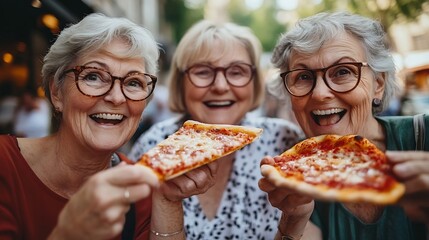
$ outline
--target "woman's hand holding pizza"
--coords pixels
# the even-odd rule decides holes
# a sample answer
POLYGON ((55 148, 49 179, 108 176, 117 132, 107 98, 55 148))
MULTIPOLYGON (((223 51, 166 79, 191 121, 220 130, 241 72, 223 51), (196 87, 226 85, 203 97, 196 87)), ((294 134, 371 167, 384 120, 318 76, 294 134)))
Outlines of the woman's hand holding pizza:
POLYGON ((200 194, 205 192, 214 185, 217 171, 219 163, 215 161, 192 170, 162 183, 160 187, 153 192, 152 205, 152 215, 151 228, 152 234, 162 234, 169 237, 169 239, 185 239, 183 228, 183 215, 182 200, 191 196, 200 194))
MULTIPOLYGON (((263 191, 267 192, 270 203, 275 207, 279 209, 283 212, 282 218, 279 224, 279 229, 282 234, 287 234, 293 236, 298 236, 302 235, 314 208, 314 200, 307 196, 300 194, 293 190, 286 187, 278 187, 276 186, 266 178, 262 178, 259 182, 259 188, 263 191)), ((262 159, 261 165, 268 164, 272 165, 275 160, 271 157, 268 156, 262 159)))
POLYGON ((215 178, 217 171, 219 162, 215 161, 197 168, 190 171, 184 174, 164 182, 161 186, 158 191, 166 200, 173 201, 180 201, 193 195, 197 195, 205 192, 211 187, 215 184, 215 178))
MULTIPOLYGON (((289 216, 305 217, 309 218, 312 212, 314 207, 314 203, 313 199, 307 196, 297 193, 297 192, 286 187, 277 187, 266 178, 262 178, 259 182, 260 189, 268 193, 268 195, 270 202, 273 206, 278 208, 284 213, 289 216)), ((274 161, 274 158, 267 156, 261 160, 261 165, 266 164, 272 165, 274 161)))
POLYGON ((403 206, 408 216, 413 219, 424 223, 429 226, 429 152, 417 151, 387 151, 386 153, 388 160, 393 164, 393 172, 398 179, 405 184, 406 189, 405 194, 401 199, 399 203, 403 206))
POLYGON ((158 178, 152 170, 143 166, 136 167, 129 165, 121 164, 116 167, 98 173, 89 178, 86 182, 71 198, 59 215, 57 227, 52 232, 49 239, 110 239, 116 236, 122 231, 125 221, 125 215, 130 208, 130 204, 149 196, 152 188, 159 185, 158 178))

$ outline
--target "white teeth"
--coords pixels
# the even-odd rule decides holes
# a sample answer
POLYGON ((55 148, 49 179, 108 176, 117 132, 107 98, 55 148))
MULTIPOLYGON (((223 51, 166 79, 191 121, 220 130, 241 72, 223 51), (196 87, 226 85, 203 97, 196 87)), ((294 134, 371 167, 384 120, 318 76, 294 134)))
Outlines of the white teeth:
POLYGON ((217 106, 222 106, 231 104, 231 101, 217 101, 215 102, 209 102, 206 104, 217 106))
POLYGON ((111 120, 122 120, 124 116, 122 114, 118 114, 102 113, 98 113, 100 114, 95 114, 91 116, 93 117, 102 119, 111 120))
POLYGON ((315 110, 314 109, 313 114, 318 115, 328 115, 338 113, 343 111, 343 109, 337 108, 333 108, 335 109, 321 110, 315 110))

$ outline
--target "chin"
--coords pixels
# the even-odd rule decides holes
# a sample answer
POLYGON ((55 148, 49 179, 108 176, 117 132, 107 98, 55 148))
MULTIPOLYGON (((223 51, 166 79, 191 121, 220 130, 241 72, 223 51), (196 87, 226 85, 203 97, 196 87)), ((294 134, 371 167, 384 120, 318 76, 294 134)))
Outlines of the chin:
POLYGON ((115 151, 121 147, 125 144, 125 142, 118 138, 115 138, 110 135, 108 138, 103 138, 98 141, 92 143, 95 149, 97 149, 101 151, 115 151))
POLYGON ((211 116, 207 116, 203 118, 201 119, 203 120, 197 120, 197 121, 210 124, 233 124, 233 120, 229 118, 219 117, 220 116, 224 116, 224 114, 218 114, 220 115, 211 116))
POLYGON ((223 124, 234 125, 238 125, 239 123, 237 121, 231 120, 221 120, 216 122, 219 124, 223 124))
POLYGON ((336 131, 332 129, 318 129, 314 130, 310 130, 309 132, 307 131, 305 132, 307 137, 312 137, 322 135, 334 134, 335 135, 340 135, 339 131, 336 131))

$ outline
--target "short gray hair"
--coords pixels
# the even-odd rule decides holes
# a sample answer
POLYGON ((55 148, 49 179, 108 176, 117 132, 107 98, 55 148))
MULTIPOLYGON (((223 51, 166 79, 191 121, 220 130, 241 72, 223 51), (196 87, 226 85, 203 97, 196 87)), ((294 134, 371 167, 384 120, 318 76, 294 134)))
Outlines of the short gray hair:
POLYGON ((98 13, 94 13, 85 17, 78 23, 65 28, 60 34, 44 58, 44 63, 42 69, 43 87, 47 98, 51 101, 49 85, 52 80, 56 85, 61 86, 64 80, 62 76, 64 72, 75 60, 79 58, 97 51, 116 39, 120 39, 124 40, 129 44, 129 48, 127 52, 120 56, 135 59, 140 59, 145 63, 146 73, 155 74, 158 70, 159 47, 153 36, 149 31, 125 18, 111 18, 98 13))
MULTIPOLYGON (((271 60, 274 66, 278 68, 283 72, 289 70, 289 63, 292 51, 307 54, 315 53, 326 42, 345 32, 352 35, 362 42, 362 45, 365 51, 368 63, 375 75, 385 73, 385 87, 381 108, 373 111, 382 111, 388 107, 391 97, 395 95, 399 89, 399 85, 396 79, 394 62, 388 45, 386 39, 386 35, 380 22, 358 15, 345 12, 339 12, 331 13, 323 12, 310 17, 299 20, 294 28, 281 36, 278 41, 276 46, 273 51, 273 55, 271 60)), ((279 77, 270 83, 269 89, 275 96, 289 96, 283 85, 281 78, 279 77)))

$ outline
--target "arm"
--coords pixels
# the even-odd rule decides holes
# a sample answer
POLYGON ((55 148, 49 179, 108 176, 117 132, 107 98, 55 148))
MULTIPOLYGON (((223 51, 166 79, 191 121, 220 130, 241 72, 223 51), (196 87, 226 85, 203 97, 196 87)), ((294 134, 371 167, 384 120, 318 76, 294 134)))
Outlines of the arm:
MULTIPOLYGON (((259 182, 259 186, 261 190, 267 192, 270 203, 275 207, 282 211, 282 215, 277 232, 276 239, 282 239, 282 236, 287 236, 291 239, 305 239, 308 237, 312 239, 321 239, 321 233, 319 229, 309 221, 311 215, 314 208, 314 202, 312 198, 300 195, 285 187, 283 188, 278 188, 266 178, 262 178, 259 182)), ((271 157, 265 157, 260 164, 268 164, 273 163, 274 159, 271 157)))
POLYGON ((405 194, 399 203, 404 209, 408 216, 412 219, 423 223, 429 226, 429 152, 417 151, 387 151, 386 154, 389 160, 393 165, 393 173, 405 184, 406 190, 405 194))
POLYGON ((184 220, 183 216, 184 216, 182 204, 182 200, 188 197, 206 192, 209 188, 213 186, 215 182, 215 176, 218 168, 218 164, 216 161, 200 167, 166 182, 156 191, 154 191, 153 198, 151 228, 151 239, 179 239, 185 239, 184 220))
POLYGON ((286 240, 295 240, 299 239, 304 240, 311 240, 322 239, 322 234, 320 229, 310 221, 305 222, 301 221, 294 221, 294 219, 291 219, 283 213, 279 223, 278 231, 275 237, 275 239, 279 240, 286 236, 286 240))
POLYGON ((120 166, 100 172, 91 177, 70 199, 64 208, 60 213, 57 226, 53 230, 48 239, 111 239, 119 235, 123 228, 125 221, 125 215, 129 208, 131 203, 149 196, 152 186, 158 186, 158 178, 150 169, 143 166, 120 165, 120 166))
POLYGON ((185 233, 183 228, 184 224, 183 215, 183 209, 181 200, 173 201, 168 200, 160 191, 155 191, 153 194, 152 215, 150 233, 150 239, 185 239, 185 233))

